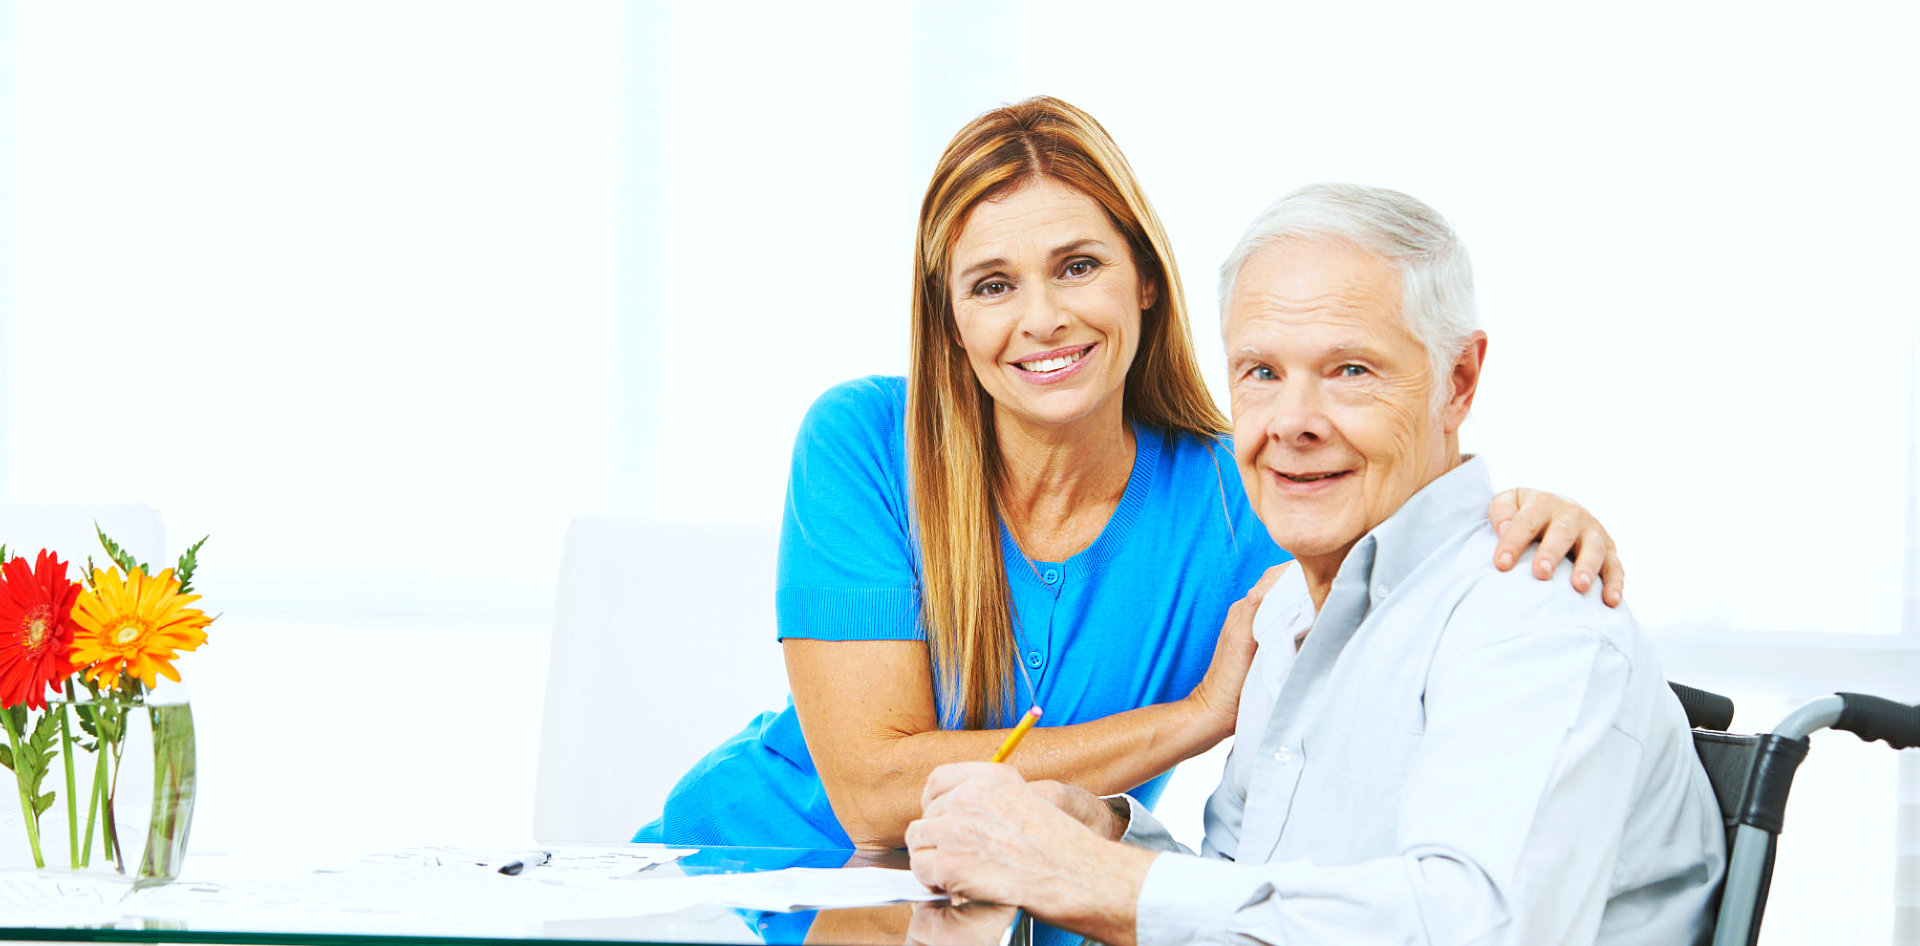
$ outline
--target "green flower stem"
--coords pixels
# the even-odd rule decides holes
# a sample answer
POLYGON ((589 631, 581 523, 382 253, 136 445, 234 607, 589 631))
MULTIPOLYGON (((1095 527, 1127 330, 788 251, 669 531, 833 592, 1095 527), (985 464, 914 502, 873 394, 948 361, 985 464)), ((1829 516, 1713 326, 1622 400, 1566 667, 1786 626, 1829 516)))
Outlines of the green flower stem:
MULTIPOLYGON (((127 872, 121 842, 118 834, 114 806, 118 778, 120 774, 123 745, 122 740, 115 740, 110 746, 112 758, 112 772, 107 788, 102 811, 103 834, 107 845, 110 849, 116 869, 123 875, 127 872)), ((124 738, 124 729, 119 733, 124 738)))
POLYGON ((67 821, 69 840, 69 868, 78 868, 80 859, 77 818, 77 804, 73 758, 74 745, 70 729, 67 703, 59 704, 62 753, 66 789, 67 821))
POLYGON ((81 867, 89 867, 92 850, 91 845, 94 832, 96 816, 99 810, 105 791, 106 762, 105 753, 100 751, 96 744, 96 765, 82 850, 81 867))
MULTIPOLYGON (((18 789, 25 824, 36 868, 45 868, 41 848, 38 827, 38 822, 29 790, 25 785, 21 784, 18 789)), ((10 744, 16 766, 25 765, 25 757, 20 734, 13 723, 11 714, 0 710, 0 725, 4 725, 10 744)))

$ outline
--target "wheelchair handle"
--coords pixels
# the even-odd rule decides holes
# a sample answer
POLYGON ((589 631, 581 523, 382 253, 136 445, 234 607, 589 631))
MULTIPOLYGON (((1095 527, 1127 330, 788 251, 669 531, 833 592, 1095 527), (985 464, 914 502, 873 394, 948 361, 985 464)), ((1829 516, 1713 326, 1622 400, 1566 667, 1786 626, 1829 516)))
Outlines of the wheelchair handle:
POLYGON ((1833 723, 1833 728, 1853 733, 1864 741, 1883 740, 1896 749, 1906 749, 1920 745, 1920 705, 1907 705, 1877 696, 1852 693, 1838 693, 1842 703, 1838 720, 1833 723))
POLYGON ((1670 681, 1669 686, 1678 698, 1684 709, 1690 725, 1695 728, 1723 731, 1729 730, 1736 710, 1733 701, 1725 696, 1670 681))

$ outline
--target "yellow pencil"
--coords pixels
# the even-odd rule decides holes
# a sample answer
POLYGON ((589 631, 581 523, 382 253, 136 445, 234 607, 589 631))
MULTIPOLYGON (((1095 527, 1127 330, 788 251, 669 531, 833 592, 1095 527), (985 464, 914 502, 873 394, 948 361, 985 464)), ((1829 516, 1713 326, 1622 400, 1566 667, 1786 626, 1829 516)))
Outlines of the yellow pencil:
POLYGON ((1041 708, 1035 704, 1023 717, 994 754, 990 761, 996 763, 1004 762, 1012 753, 1041 715, 1041 708))

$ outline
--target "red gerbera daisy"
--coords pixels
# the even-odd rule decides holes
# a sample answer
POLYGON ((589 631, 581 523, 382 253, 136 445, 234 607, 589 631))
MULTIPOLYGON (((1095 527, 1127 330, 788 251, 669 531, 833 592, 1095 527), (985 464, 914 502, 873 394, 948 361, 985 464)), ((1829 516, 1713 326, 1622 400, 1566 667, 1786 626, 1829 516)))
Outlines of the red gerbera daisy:
POLYGON ((31 709, 45 709, 47 687, 67 677, 74 669, 71 656, 75 627, 70 619, 81 584, 66 579, 67 564, 43 549, 31 569, 24 557, 15 557, 0 567, 0 708, 9 708, 24 702, 31 709))

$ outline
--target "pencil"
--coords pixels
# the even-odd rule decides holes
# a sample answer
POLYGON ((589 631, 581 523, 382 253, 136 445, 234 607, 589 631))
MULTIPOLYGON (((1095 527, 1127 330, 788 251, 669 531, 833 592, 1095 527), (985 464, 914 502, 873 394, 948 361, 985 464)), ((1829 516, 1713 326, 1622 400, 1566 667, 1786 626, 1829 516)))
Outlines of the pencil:
POLYGON ((1004 762, 1012 753, 1041 715, 1041 708, 1035 704, 1022 718, 989 761, 996 763, 1004 762))

